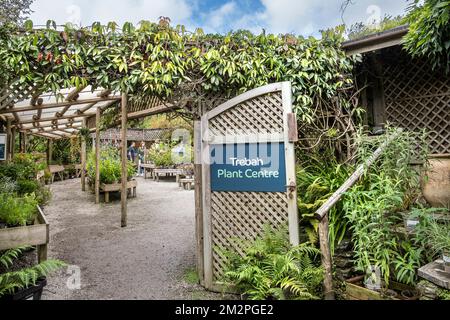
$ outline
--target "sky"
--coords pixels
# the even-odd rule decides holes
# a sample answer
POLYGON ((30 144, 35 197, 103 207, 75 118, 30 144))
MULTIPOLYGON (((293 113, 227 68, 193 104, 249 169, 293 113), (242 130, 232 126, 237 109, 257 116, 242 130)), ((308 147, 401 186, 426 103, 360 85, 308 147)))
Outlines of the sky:
POLYGON ((347 26, 359 21, 369 24, 378 21, 385 15, 395 16, 404 13, 408 4, 408 0, 352 0, 343 17, 340 10, 343 0, 187 0, 36 0, 32 6, 33 13, 30 18, 34 21, 35 25, 45 25, 47 20, 54 20, 59 24, 70 22, 83 26, 88 26, 97 21, 104 23, 115 21, 120 25, 127 21, 137 23, 142 20, 157 21, 162 16, 171 18, 172 25, 183 24, 189 30, 193 31, 198 27, 209 33, 226 33, 231 30, 246 29, 258 34, 264 29, 269 33, 292 33, 305 36, 317 36, 320 31, 346 22, 347 26))

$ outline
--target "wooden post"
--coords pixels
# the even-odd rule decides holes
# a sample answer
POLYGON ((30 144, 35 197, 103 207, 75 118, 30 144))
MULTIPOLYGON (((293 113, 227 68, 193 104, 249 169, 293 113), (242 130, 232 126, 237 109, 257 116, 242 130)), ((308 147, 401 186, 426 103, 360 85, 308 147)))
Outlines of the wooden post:
POLYGON ((7 130, 6 148, 5 153, 6 151, 6 161, 7 163, 11 161, 12 157, 11 159, 11 134, 12 136, 11 127, 11 119, 8 118, 7 121, 7 127, 6 132, 7 130))
POLYGON ((121 143, 122 165, 122 175, 121 198, 121 226, 122 228, 127 226, 127 183, 128 179, 127 174, 127 161, 128 163, 127 154, 127 103, 128 97, 126 93, 122 93, 121 112, 121 136, 122 140, 121 143))
POLYGON ((25 132, 23 137, 24 141, 23 144, 24 142, 24 153, 27 153, 28 145, 28 136, 26 132, 25 132))
POLYGON ((48 246, 47 244, 43 245, 38 245, 37 247, 38 263, 41 263, 47 260, 47 256, 48 246))
POLYGON ((19 151, 20 153, 24 153, 24 150, 23 145, 24 141, 23 137, 24 133, 23 132, 19 132, 19 151))
MULTIPOLYGON (((81 139, 81 183, 83 193, 85 190, 86 192, 86 140, 85 136, 82 136, 81 139)), ((86 121, 84 118, 83 123, 83 128, 86 128, 86 121)))
POLYGON ((52 151, 53 146, 52 143, 52 139, 49 138, 47 141, 47 165, 51 165, 52 160, 53 156, 52 153, 53 155, 53 149, 52 151))
POLYGON ((328 229, 329 227, 328 216, 326 215, 319 224, 319 237, 323 268, 325 273, 324 282, 324 290, 325 300, 334 300, 335 296, 333 287, 332 268, 332 260, 330 248, 329 243, 329 238, 328 229))
POLYGON ((16 128, 12 128, 11 131, 11 160, 14 159, 15 151, 16 134, 16 128))
POLYGON ((194 169, 195 191, 195 209, 196 231, 196 244, 197 248, 196 253, 197 257, 197 270, 201 285, 204 285, 204 245, 203 228, 202 185, 202 163, 201 159, 202 155, 201 127, 201 121, 194 121, 194 169))
POLYGON ((100 203, 100 122, 101 110, 98 106, 96 112, 96 141, 95 145, 96 159, 96 167, 95 188, 95 192, 96 198, 95 203, 98 204, 100 203))

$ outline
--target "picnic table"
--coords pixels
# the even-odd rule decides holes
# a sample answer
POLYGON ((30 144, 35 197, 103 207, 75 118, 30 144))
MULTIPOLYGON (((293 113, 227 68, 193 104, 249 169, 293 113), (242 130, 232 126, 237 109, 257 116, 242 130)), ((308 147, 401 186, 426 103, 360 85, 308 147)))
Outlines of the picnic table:
POLYGON ((177 180, 178 183, 182 174, 183 175, 184 174, 184 170, 178 169, 159 169, 155 168, 153 171, 153 176, 155 181, 159 182, 159 180, 160 176, 164 175, 165 176, 176 176, 177 180))
POLYGON ((65 177, 65 167, 61 165, 49 165, 49 171, 51 175, 51 184, 53 184, 55 179, 55 177, 57 174, 61 181, 63 181, 65 177))
POLYGON ((154 171, 156 168, 156 166, 152 164, 141 164, 141 167, 144 168, 144 179, 147 179, 148 175, 148 173, 150 174, 150 178, 153 178, 154 176, 154 171))
POLYGON ((192 190, 192 186, 195 182, 194 178, 184 178, 179 180, 179 186, 186 190, 192 190))

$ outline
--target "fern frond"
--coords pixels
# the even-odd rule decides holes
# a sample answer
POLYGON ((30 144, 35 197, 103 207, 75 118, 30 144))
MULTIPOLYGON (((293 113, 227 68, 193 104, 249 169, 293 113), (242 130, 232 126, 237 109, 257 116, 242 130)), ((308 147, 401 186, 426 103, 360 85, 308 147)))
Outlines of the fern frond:
POLYGON ((17 248, 8 250, 1 255, 0 258, 0 264, 2 264, 6 269, 10 268, 13 264, 14 260, 16 260, 22 253, 30 248, 29 246, 25 246, 17 248))

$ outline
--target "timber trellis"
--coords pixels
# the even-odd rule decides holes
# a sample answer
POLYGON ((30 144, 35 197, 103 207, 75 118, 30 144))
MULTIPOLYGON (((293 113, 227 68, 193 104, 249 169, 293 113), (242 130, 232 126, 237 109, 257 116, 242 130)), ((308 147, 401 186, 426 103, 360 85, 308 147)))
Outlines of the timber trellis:
POLYGON ((292 117, 292 95, 290 83, 277 83, 253 90, 228 101, 203 115, 200 123, 196 122, 196 164, 203 157, 209 157, 211 144, 262 143, 284 143, 286 159, 286 192, 221 192, 211 191, 211 168, 207 162, 202 161, 202 190, 196 187, 197 193, 201 192, 201 203, 197 200, 197 206, 202 205, 202 219, 197 220, 198 243, 203 259, 199 264, 203 263, 204 283, 207 289, 219 291, 223 289, 217 284, 223 274, 226 260, 222 253, 222 249, 233 249, 241 253, 242 248, 233 240, 239 239, 253 240, 262 234, 264 225, 278 226, 288 224, 291 243, 295 245, 299 244, 299 238, 296 188, 295 157, 293 144, 296 140, 296 123, 291 121, 292 117))
POLYGON ((450 155, 450 77, 442 70, 432 70, 429 63, 409 56, 398 47, 393 47, 381 52, 373 64, 381 66, 377 72, 381 85, 380 90, 375 93, 373 98, 380 102, 374 107, 376 116, 376 126, 386 122, 413 132, 420 132, 425 129, 428 133, 430 155, 450 155))

